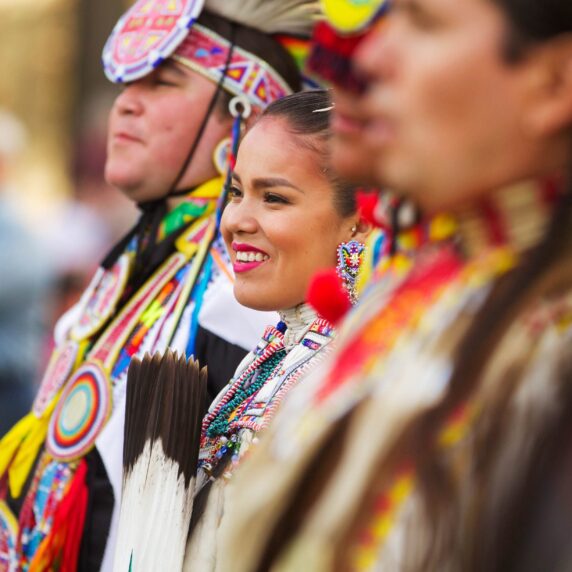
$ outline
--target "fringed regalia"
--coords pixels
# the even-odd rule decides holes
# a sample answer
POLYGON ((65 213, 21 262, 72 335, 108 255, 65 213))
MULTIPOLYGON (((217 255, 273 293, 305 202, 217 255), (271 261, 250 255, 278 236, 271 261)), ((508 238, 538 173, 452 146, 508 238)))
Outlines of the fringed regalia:
POLYGON ((420 247, 409 270, 376 281, 339 331, 336 349, 320 369, 294 391, 248 461, 235 476, 236 495, 228 505, 232 507, 223 536, 223 566, 236 572, 259 570, 357 570, 464 570, 467 556, 474 555, 490 540, 487 523, 493 513, 501 514, 513 491, 520 490, 527 467, 533 466, 532 452, 542 450, 543 430, 569 401, 565 374, 570 375, 570 341, 572 337, 572 278, 565 248, 559 245, 554 253, 543 252, 542 245, 563 233, 552 222, 559 211, 570 213, 570 196, 562 196, 552 180, 520 184, 490 194, 483 202, 456 214, 458 229, 452 239, 420 247), (507 331, 498 337, 490 330, 491 358, 481 364, 464 341, 478 318, 495 316, 490 305, 530 258, 555 255, 553 271, 510 313, 507 331), (461 350, 477 374, 477 382, 461 394, 452 375, 461 350), (437 484, 436 495, 427 497, 428 484, 437 484), (490 450, 483 449, 482 442, 491 442, 490 450))

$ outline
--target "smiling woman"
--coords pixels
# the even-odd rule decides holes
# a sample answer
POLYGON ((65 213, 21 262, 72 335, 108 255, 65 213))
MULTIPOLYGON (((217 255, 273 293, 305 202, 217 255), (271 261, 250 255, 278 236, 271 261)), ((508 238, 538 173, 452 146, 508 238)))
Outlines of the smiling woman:
POLYGON ((278 311, 282 320, 275 326, 268 327, 257 347, 239 366, 233 379, 214 402, 203 422, 195 505, 185 566, 187 570, 213 570, 219 561, 218 537, 224 518, 223 508, 228 490, 228 477, 241 459, 258 432, 266 427, 284 398, 308 369, 315 366, 328 353, 333 333, 332 326, 304 302, 310 280, 318 270, 335 266, 338 244, 353 241, 365 241, 367 226, 360 221, 351 188, 331 174, 328 168, 331 100, 326 90, 295 94, 271 105, 247 134, 240 146, 230 192, 230 201, 223 214, 222 233, 231 255, 236 278, 234 289, 239 302, 252 308, 278 311))
POLYGON ((261 310, 279 310, 293 307, 303 302, 310 280, 317 270, 335 266, 337 244, 365 237, 356 215, 353 195, 347 185, 330 174, 328 163, 330 131, 329 122, 331 103, 327 92, 317 91, 295 95, 271 106, 246 136, 240 149, 230 192, 231 199, 223 216, 223 235, 231 254, 236 275, 235 294, 240 303, 261 310))

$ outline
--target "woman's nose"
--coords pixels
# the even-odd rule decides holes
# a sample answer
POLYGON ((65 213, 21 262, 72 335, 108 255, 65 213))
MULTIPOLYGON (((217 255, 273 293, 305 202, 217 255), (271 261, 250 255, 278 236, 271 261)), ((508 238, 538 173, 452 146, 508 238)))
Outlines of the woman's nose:
POLYGON ((250 234, 255 233, 259 227, 255 210, 248 200, 243 199, 239 202, 230 202, 225 208, 222 219, 222 223, 223 231, 234 234, 241 234, 239 233, 250 234))

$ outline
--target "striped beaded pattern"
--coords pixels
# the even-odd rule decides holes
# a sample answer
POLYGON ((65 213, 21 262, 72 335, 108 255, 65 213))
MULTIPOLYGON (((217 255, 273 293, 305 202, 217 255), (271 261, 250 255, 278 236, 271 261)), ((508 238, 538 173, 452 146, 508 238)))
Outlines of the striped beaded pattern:
POLYGON ((199 466, 209 472, 230 449, 237 453, 240 445, 239 430, 248 429, 256 433, 266 425, 274 415, 285 395, 296 384, 313 361, 317 353, 325 347, 331 339, 333 331, 331 324, 325 320, 319 318, 314 321, 301 341, 287 354, 284 347, 284 335, 279 329, 271 327, 267 329, 263 338, 253 353, 257 356, 252 362, 231 385, 220 401, 206 417, 203 423, 199 466), (261 398, 265 390, 269 395, 261 398))

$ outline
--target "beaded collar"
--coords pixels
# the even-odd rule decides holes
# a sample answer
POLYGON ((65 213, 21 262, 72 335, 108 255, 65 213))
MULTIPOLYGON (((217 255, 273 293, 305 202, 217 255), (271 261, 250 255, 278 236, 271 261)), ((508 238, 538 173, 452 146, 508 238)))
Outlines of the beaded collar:
POLYGON ((282 320, 276 327, 270 326, 253 352, 248 356, 246 365, 239 369, 238 374, 211 407, 210 411, 203 421, 199 467, 209 474, 228 451, 233 453, 233 459, 237 461, 240 444, 239 433, 242 428, 257 432, 264 427, 274 415, 285 394, 292 388, 319 352, 329 344, 333 335, 333 328, 327 321, 318 317, 308 306, 303 305, 281 314, 282 320), (288 330, 286 323, 292 327, 291 346, 286 346, 288 330), (315 318, 308 324, 311 314, 315 318))
POLYGON ((559 182, 555 179, 544 179, 535 181, 521 182, 501 189, 465 208, 458 209, 455 216, 458 227, 458 243, 464 256, 470 259, 480 255, 486 248, 507 246, 517 253, 523 252, 537 244, 545 233, 557 202, 561 194, 559 182))
POLYGON ((303 303, 293 308, 279 312, 281 322, 285 325, 286 329, 284 333, 284 345, 287 351, 291 350, 302 338, 305 333, 307 332, 318 317, 317 313, 310 305, 303 303))

